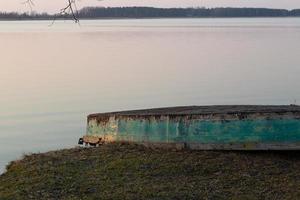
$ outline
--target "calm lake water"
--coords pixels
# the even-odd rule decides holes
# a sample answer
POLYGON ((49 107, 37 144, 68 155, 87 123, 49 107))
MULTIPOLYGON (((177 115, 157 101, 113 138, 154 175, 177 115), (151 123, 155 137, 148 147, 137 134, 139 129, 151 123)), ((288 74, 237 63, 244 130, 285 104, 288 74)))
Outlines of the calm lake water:
POLYGON ((131 20, 106 20, 82 21, 80 26, 67 22, 57 22, 51 26, 49 21, 35 22, 0 22, 0 74, 0 171, 4 170, 5 166, 9 161, 20 158, 24 154, 72 147, 76 145, 78 138, 85 133, 86 115, 95 112, 182 105, 245 104, 291 104, 296 100, 300 101, 299 82, 300 68, 300 18, 281 18, 223 19, 163 19, 131 20))

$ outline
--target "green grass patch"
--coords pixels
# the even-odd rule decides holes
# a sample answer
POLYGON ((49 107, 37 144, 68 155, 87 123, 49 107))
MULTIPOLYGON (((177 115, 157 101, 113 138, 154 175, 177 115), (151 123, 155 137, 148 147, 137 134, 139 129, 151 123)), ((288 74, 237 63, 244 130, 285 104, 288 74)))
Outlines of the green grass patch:
POLYGON ((152 149, 133 144, 109 144, 96 148, 77 148, 51 152, 43 154, 35 154, 26 156, 21 160, 10 163, 5 174, 0 176, 0 200, 33 199, 60 199, 64 200, 75 199, 149 199, 234 199, 279 199, 300 199, 300 152, 258 152, 204 151, 179 151, 152 149))

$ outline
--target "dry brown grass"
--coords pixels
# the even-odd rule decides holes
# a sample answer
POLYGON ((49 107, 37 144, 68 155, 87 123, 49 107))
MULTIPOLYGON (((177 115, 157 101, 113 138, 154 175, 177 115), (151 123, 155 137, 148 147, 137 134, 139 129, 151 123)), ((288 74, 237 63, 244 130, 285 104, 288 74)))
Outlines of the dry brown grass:
POLYGON ((188 151, 169 151, 156 149, 148 149, 138 145, 130 144, 110 144, 95 148, 78 148, 26 156, 20 161, 11 163, 7 168, 7 172, 0 177, 0 200, 35 199, 162 199, 263 199, 281 200, 286 199, 300 199, 300 152, 244 152, 188 151))

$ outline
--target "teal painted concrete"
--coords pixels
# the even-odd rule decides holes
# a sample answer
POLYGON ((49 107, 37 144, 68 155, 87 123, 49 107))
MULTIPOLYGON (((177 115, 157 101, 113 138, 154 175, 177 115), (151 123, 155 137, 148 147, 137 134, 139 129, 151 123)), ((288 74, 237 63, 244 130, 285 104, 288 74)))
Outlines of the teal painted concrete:
POLYGON ((106 123, 99 123, 95 120, 89 120, 87 131, 88 135, 93 135, 110 138, 109 140, 121 141, 120 140, 139 142, 191 142, 223 144, 230 143, 263 143, 284 142, 291 143, 300 142, 300 120, 294 119, 285 119, 241 120, 219 121, 189 120, 170 120, 169 118, 155 119, 114 119, 113 117, 106 123))

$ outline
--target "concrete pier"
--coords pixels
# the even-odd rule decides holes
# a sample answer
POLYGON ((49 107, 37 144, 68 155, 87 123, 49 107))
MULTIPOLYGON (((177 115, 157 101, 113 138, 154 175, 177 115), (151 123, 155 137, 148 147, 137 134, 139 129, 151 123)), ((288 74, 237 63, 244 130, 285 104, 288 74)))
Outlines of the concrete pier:
POLYGON ((210 150, 214 149, 221 150, 300 150, 300 107, 292 105, 290 106, 199 106, 177 107, 118 112, 94 114, 88 116, 86 141, 98 139, 103 142, 110 142, 119 141, 143 143, 148 146, 166 147, 175 148, 186 148, 204 150, 210 150))

